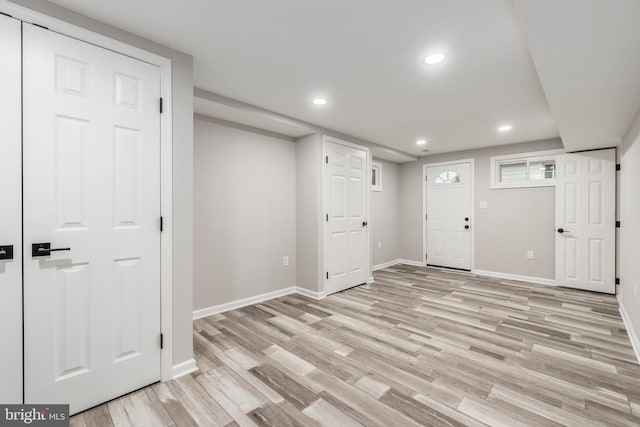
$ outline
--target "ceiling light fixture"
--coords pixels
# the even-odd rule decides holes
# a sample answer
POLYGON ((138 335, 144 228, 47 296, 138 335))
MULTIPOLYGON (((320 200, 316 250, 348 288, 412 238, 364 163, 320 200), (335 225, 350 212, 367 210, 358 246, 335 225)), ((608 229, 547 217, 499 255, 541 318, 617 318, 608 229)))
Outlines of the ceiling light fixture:
POLYGON ((317 98, 312 101, 314 105, 323 105, 327 104, 327 100, 323 98, 317 98))
POLYGON ((421 140, 416 141, 416 144, 419 146, 423 146, 427 144, 427 141, 423 139, 419 139, 421 140))
POLYGON ((503 133, 508 132, 512 130, 512 126, 510 125, 502 125, 498 127, 498 131, 503 133))
POLYGON ((446 58, 445 54, 441 53, 436 53, 428 56, 424 59, 425 64, 432 65, 437 64, 441 62, 446 58))

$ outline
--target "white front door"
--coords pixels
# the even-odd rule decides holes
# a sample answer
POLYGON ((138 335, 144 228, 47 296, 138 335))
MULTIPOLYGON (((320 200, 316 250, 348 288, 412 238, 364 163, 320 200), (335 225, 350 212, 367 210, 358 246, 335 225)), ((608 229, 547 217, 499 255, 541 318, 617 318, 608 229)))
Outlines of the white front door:
POLYGON ((428 167, 426 177, 426 256, 427 265, 467 270, 471 269, 471 171, 470 163, 460 163, 456 164, 428 167))
POLYGON ((0 260, 0 341, 2 349, 0 353, 0 403, 22 403, 22 251, 21 247, 22 231, 21 196, 21 22, 0 14, 0 55, 2 62, 0 69, 0 260))
POLYGON ((367 282, 369 275, 369 257, 367 213, 369 188, 368 179, 368 155, 365 150, 333 142, 325 141, 325 170, 324 174, 325 186, 325 240, 324 238, 326 275, 325 289, 328 294, 337 292, 367 282))
POLYGON ((158 67, 24 23, 23 43, 24 121, 24 295, 25 403, 69 403, 72 414, 160 380, 160 76, 158 67), (33 244, 50 244, 51 252, 38 248, 33 244))
POLYGON ((557 156, 556 215, 556 282, 562 286, 607 293, 615 293, 615 149, 610 149, 557 156))

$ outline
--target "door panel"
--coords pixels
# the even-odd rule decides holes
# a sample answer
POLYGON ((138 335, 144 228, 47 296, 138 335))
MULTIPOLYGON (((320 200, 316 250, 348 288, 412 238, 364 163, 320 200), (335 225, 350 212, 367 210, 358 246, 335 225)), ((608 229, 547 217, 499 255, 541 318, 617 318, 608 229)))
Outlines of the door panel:
POLYGON ((367 221, 366 216, 368 199, 367 172, 367 155, 366 151, 327 141, 324 146, 328 161, 325 165, 325 210, 329 213, 325 231, 325 263, 329 275, 325 285, 328 294, 367 282, 369 273, 368 258, 369 253, 367 227, 362 223, 367 221))
POLYGON ((160 232, 160 117, 158 107, 160 92, 159 68, 34 26, 24 24, 24 201, 25 399, 27 403, 70 403, 72 414, 160 380, 160 232), (70 249, 41 256, 32 256, 31 244, 49 242, 52 248, 70 249))
MULTIPOLYGON (((0 215, 0 246, 12 246, 13 259, 0 259, 0 342, 2 346, 0 353, 0 402, 7 404, 22 403, 22 297, 21 196, 21 22, 0 14, 0 54, 2 58, 0 69, 0 168, 2 175, 0 186, 0 197, 2 208, 0 215)), ((0 258, 9 256, 10 248, 0 250, 0 258)))
POLYGON ((576 154, 568 154, 557 157, 556 216, 556 282, 563 286, 608 293, 615 293, 615 149, 609 149, 576 154))
POLYGON ((426 181, 427 225, 426 229, 427 263, 429 265, 469 270, 471 266, 471 175, 469 162, 451 165, 428 167, 426 181))

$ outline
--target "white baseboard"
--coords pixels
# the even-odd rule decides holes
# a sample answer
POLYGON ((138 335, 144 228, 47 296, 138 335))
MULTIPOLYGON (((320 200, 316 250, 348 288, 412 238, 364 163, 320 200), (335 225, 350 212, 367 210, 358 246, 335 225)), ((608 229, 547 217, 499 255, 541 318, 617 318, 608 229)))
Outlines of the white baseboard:
POLYGON ((316 292, 300 287, 293 286, 286 288, 234 301, 218 305, 196 310, 193 313, 193 320, 195 320, 212 315, 221 313, 240 308, 256 304, 276 298, 297 293, 304 296, 319 300, 326 297, 326 292, 316 292))
POLYGON ((172 379, 174 380, 189 374, 198 370, 195 359, 192 358, 173 366, 172 369, 172 379))
POLYGON ((401 262, 401 260, 397 259, 379 264, 378 264, 372 267, 372 271, 375 271, 389 267, 390 267, 397 264, 401 262))
POLYGON ((636 357, 636 358, 640 364, 640 337, 635 329, 633 324, 631 321, 619 296, 617 298, 622 319, 624 323, 636 357))
POLYGON ((421 267, 425 267, 425 263, 421 261, 417 261, 404 259, 398 259, 396 263, 399 264, 404 264, 412 266, 421 267))
POLYGON ((295 289, 295 293, 312 298, 318 300, 322 299, 326 297, 326 292, 316 292, 300 287, 296 287, 295 289))
POLYGON ((471 272, 477 275, 484 276, 526 282, 544 285, 551 286, 557 286, 557 285, 554 279, 550 279, 535 277, 518 275, 506 273, 496 272, 481 270, 476 269, 471 272))
POLYGON ((282 296, 288 295, 296 292, 297 287, 291 287, 262 294, 230 302, 193 311, 193 318, 194 320, 209 316, 244 307, 282 296))

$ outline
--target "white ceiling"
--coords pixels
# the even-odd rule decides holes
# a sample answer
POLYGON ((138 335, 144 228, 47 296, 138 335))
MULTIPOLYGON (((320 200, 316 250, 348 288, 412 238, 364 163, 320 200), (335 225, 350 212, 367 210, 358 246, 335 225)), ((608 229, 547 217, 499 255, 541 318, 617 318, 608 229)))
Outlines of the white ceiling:
POLYGON ((566 149, 571 151, 617 145, 628 128, 640 105, 640 0, 515 0, 531 53, 566 149))
MULTIPOLYGON (((551 20, 550 34, 546 36, 548 14, 556 11, 553 0, 517 0, 527 38, 523 36, 515 6, 508 0, 400 0, 396 1, 344 0, 303 1, 297 0, 193 0, 186 2, 149 0, 124 0, 96 1, 52 0, 57 4, 195 56, 195 87, 415 155, 424 154, 414 143, 419 138, 427 138, 429 152, 434 153, 558 137, 558 120, 562 137, 573 135, 584 106, 583 92, 571 92, 594 82, 590 78, 582 85, 569 85, 577 77, 553 62, 576 42, 589 43, 590 25, 572 18, 595 5, 640 3, 636 0, 597 1, 565 0, 572 5, 551 20), (428 53, 446 51, 448 59, 440 65, 426 66, 421 62, 428 53), (311 104, 312 98, 325 96, 330 102, 322 108, 311 104), (527 45, 532 43, 533 56, 545 86, 543 91, 527 45), (511 133, 499 134, 496 128, 504 123, 513 124, 511 133), (572 107, 577 108, 578 121, 565 118, 572 107), (551 110, 546 97, 552 100, 551 110)), ((621 127, 627 116, 618 119, 615 126, 591 114, 588 124, 594 128, 621 127)), ((605 83, 593 90, 607 93, 607 85, 617 82, 618 69, 609 69, 605 83)), ((606 45, 609 36, 598 31, 594 37, 602 38, 596 46, 606 45)), ((596 113, 614 117, 618 109, 602 111, 596 113)), ((627 95, 624 108, 639 101, 627 95)), ((625 31, 612 38, 617 42, 629 36, 625 31)), ((603 13, 604 18, 613 19, 615 14, 603 13)), ((614 21, 603 28, 616 28, 614 21)), ((613 134, 623 134, 616 128, 613 134)))

